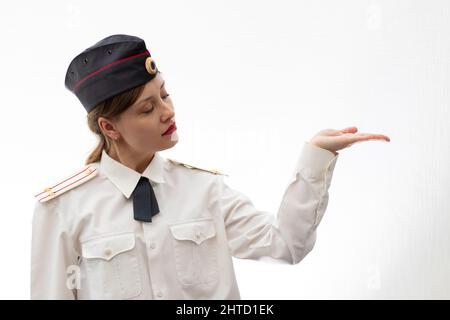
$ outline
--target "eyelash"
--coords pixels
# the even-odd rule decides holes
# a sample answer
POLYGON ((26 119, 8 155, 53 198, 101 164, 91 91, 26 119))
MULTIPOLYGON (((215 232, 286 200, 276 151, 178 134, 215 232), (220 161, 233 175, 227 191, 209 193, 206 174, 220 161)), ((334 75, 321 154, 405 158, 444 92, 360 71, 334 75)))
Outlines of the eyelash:
MULTIPOLYGON (((152 107, 153 108, 149 110, 144 112, 144 113, 148 114, 152 112, 154 108, 152 107)), ((166 96, 162 98, 163 100, 167 99, 168 96, 169 98, 170 94, 167 94, 166 96)))

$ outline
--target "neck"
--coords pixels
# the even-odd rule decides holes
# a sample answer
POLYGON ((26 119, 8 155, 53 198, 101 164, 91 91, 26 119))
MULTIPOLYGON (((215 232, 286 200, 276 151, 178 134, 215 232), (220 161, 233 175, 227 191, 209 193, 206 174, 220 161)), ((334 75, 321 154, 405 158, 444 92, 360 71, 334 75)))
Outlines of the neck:
POLYGON ((148 165, 154 158, 155 152, 150 152, 145 154, 134 152, 131 150, 121 150, 116 146, 111 146, 110 151, 109 149, 108 155, 115 160, 137 172, 142 174, 148 165))

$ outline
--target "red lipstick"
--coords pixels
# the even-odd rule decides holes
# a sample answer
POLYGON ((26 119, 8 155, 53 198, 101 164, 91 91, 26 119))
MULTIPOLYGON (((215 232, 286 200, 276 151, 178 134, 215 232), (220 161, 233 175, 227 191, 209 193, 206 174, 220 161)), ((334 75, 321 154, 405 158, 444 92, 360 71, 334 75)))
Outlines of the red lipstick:
POLYGON ((170 134, 176 130, 177 130, 176 124, 174 122, 173 124, 169 126, 169 127, 162 135, 162 136, 170 134))

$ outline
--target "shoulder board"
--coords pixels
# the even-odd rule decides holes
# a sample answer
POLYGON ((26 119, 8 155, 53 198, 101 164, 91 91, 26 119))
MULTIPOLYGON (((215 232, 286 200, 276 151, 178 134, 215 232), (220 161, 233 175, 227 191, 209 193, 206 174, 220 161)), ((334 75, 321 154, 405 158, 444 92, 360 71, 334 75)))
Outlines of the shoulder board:
POLYGON ((191 165, 184 163, 168 158, 168 160, 175 164, 183 166, 189 169, 205 171, 216 175, 222 175, 229 176, 225 174, 218 171, 219 170, 211 169, 207 169, 201 168, 191 165))
POLYGON ((52 186, 47 187, 40 191, 39 193, 35 194, 35 198, 40 202, 45 202, 54 198, 88 181, 97 175, 97 169, 90 165, 87 165, 83 170, 79 170, 70 176, 57 183, 52 186))

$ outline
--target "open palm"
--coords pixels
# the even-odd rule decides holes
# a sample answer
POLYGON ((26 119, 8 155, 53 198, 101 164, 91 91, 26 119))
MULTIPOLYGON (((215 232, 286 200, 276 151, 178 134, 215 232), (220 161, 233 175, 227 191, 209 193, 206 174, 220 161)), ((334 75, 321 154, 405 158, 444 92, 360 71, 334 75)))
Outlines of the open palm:
POLYGON ((386 136, 381 134, 365 133, 355 133, 359 130, 353 126, 341 130, 329 129, 322 130, 315 135, 310 141, 310 143, 321 148, 328 150, 336 154, 336 151, 343 149, 352 145, 357 142, 372 140, 383 140, 389 143, 390 138, 386 136))

